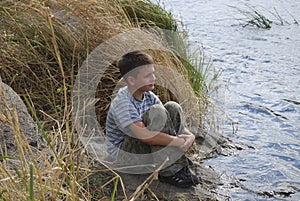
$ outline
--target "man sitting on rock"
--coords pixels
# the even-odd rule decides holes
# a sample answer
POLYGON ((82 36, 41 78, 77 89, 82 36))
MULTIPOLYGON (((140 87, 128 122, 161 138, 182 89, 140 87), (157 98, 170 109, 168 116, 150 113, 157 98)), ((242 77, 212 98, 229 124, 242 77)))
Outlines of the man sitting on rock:
POLYGON ((119 61, 118 64, 121 74, 125 80, 127 85, 119 90, 116 96, 111 103, 106 122, 106 139, 107 151, 113 159, 124 167, 132 165, 136 165, 135 174, 140 170, 144 171, 160 165, 169 157, 169 161, 159 172, 158 177, 161 182, 165 182, 179 187, 186 188, 199 184, 199 178, 190 172, 189 167, 189 161, 184 154, 194 143, 195 137, 188 129, 184 127, 184 118, 183 111, 180 105, 175 102, 167 102, 164 106, 156 95, 152 92, 156 79, 153 58, 149 55, 140 51, 136 51, 125 54, 119 61))

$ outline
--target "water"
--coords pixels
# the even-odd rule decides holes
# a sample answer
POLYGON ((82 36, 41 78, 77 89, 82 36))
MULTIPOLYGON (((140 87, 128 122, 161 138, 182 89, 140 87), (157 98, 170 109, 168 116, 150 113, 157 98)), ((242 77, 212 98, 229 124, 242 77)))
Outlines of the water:
POLYGON ((221 172, 227 182, 218 189, 219 196, 224 200, 228 197, 232 200, 300 200, 300 86, 300 25, 293 24, 294 18, 300 23, 300 0, 254 0, 250 1, 242 0, 166 0, 162 2, 167 10, 169 10, 183 21, 188 31, 190 40, 194 45, 203 46, 205 54, 213 58, 215 68, 223 70, 221 81, 223 86, 220 90, 217 105, 220 109, 221 127, 220 131, 227 137, 250 148, 239 151, 231 156, 220 156, 205 162, 221 172), (286 20, 292 24, 282 26, 274 24, 270 30, 239 26, 238 20, 241 16, 238 11, 228 6, 228 5, 246 9, 245 4, 253 6, 262 13, 271 18, 276 19, 269 11, 274 12, 274 8, 286 20))

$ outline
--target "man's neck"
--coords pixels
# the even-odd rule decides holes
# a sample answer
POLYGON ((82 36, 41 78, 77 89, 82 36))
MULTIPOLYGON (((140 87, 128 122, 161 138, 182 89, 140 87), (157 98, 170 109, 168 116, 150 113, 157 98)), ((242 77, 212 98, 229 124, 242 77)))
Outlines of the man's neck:
POLYGON ((144 92, 140 90, 138 90, 132 89, 128 87, 130 93, 138 100, 142 101, 143 100, 144 92))

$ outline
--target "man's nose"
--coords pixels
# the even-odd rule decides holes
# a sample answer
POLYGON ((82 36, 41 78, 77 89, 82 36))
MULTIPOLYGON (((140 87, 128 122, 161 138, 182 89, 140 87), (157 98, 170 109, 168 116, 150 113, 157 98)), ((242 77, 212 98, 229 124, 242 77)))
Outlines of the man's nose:
POLYGON ((154 73, 152 76, 152 80, 155 81, 156 81, 156 77, 154 73))

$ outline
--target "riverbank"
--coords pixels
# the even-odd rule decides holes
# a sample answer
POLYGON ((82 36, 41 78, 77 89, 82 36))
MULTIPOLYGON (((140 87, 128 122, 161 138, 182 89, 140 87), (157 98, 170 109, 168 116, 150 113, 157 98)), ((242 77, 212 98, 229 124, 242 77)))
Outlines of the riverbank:
MULTIPOLYGON (((209 110, 211 106, 207 96, 207 82, 205 73, 204 58, 199 52, 193 60, 188 57, 189 49, 183 32, 179 32, 177 23, 170 13, 148 1, 112 1, 82 2, 65 0, 41 2, 29 1, 4 1, 0 2, 1 22, 1 35, 0 39, 1 53, 0 63, 1 67, 0 75, 3 82, 13 89, 22 99, 25 104, 39 131, 33 134, 38 138, 43 137, 43 146, 40 150, 29 140, 28 135, 33 133, 26 133, 20 125, 18 112, 14 107, 8 106, 9 97, 2 95, 1 122, 13 137, 1 145, 0 182, 0 200, 50 200, 94 200, 94 192, 102 198, 114 200, 119 192, 129 188, 125 195, 129 198, 133 189, 139 192, 146 191, 151 194, 151 199, 155 198, 155 194, 166 192, 175 196, 183 191, 162 186, 155 180, 151 188, 137 188, 144 178, 140 178, 133 186, 119 186, 120 175, 116 174, 109 168, 99 170, 102 161, 91 156, 86 144, 82 140, 83 130, 77 129, 78 119, 74 111, 74 84, 78 78, 78 73, 88 57, 98 47, 114 38, 130 31, 137 30, 151 39, 155 34, 157 44, 164 44, 160 50, 148 50, 156 60, 168 73, 160 75, 161 83, 155 90, 163 102, 171 100, 177 101, 184 106, 189 126, 203 129, 203 124, 209 124, 209 110), (97 177, 101 177, 103 182, 95 189, 91 188, 90 182, 99 171, 97 177), (144 28, 148 28, 148 31, 140 31, 144 28), (170 34, 166 34, 163 30, 168 30, 170 34), (16 150, 12 156, 12 149, 16 150), (152 194, 154 188, 157 192, 152 194)), ((200 187, 192 190, 195 196, 202 194, 213 199, 212 190, 206 186, 214 188, 219 182, 212 169, 201 164, 202 159, 217 151, 223 142, 218 134, 202 132, 198 137, 198 143, 189 155, 201 162, 199 171, 204 180, 200 187), (203 148, 200 154, 198 145, 203 148)), ((102 74, 92 101, 97 116, 92 120, 104 128, 106 115, 114 88, 119 84, 120 76, 112 61, 102 74)), ((114 48, 118 50, 133 47, 125 43, 123 47, 114 48)), ((144 37, 142 43, 151 46, 144 37)), ((161 194, 162 199, 169 199, 165 195, 161 194)), ((173 198, 180 200, 179 196, 173 198)), ((129 179, 125 178, 124 183, 129 179)))

